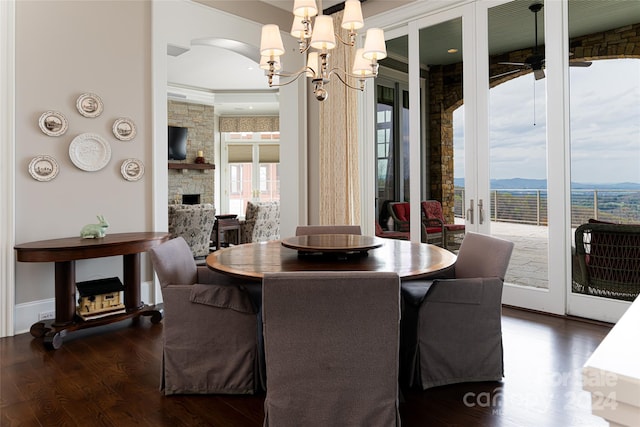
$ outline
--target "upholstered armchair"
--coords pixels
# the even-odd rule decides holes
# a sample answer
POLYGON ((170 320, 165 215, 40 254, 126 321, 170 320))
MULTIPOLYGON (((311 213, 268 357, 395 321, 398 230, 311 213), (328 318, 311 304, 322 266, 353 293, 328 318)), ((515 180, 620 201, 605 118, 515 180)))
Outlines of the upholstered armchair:
POLYGON ((514 244, 512 242, 481 234, 466 233, 453 268, 441 276, 435 276, 430 280, 409 280, 402 283, 403 310, 401 328, 401 358, 403 367, 401 377, 403 382, 426 389, 432 387, 454 383, 480 381, 500 381, 503 376, 503 354, 501 324, 501 302, 503 283, 514 244))
POLYGON ((177 394, 251 394, 257 389, 258 325, 257 312, 255 299, 260 297, 260 284, 249 283, 245 286, 240 280, 217 273, 204 266, 197 267, 188 245, 182 237, 177 237, 149 250, 151 260, 160 282, 164 308, 163 351, 161 374, 161 388, 166 395, 177 394))
POLYGON ((215 221, 215 207, 211 204, 201 204, 191 205, 179 204, 177 205, 169 205, 168 210, 168 231, 172 238, 180 236, 184 238, 190 249, 194 258, 204 259, 209 253, 211 235, 215 221))
POLYGON ((247 202, 245 217, 240 223, 241 228, 240 233, 241 237, 240 239, 241 243, 259 242, 280 239, 280 204, 277 200, 270 202, 247 202))

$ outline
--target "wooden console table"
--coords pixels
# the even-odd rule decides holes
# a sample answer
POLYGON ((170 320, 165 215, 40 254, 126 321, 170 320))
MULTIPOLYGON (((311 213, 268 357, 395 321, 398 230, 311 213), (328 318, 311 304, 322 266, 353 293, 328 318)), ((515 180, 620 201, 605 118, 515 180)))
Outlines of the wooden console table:
POLYGON ((154 307, 146 305, 141 301, 140 284, 140 254, 170 238, 166 232, 135 232, 125 233, 109 234, 103 238, 87 239, 76 237, 37 241, 16 245, 17 260, 23 262, 55 262, 55 321, 39 321, 32 325, 30 331, 34 337, 44 337, 45 347, 56 349, 60 347, 67 332, 106 324, 143 315, 151 316, 151 321, 156 324, 162 320, 162 312, 154 307), (115 256, 123 255, 123 275, 125 312, 98 319, 85 321, 76 315, 75 260, 115 256))

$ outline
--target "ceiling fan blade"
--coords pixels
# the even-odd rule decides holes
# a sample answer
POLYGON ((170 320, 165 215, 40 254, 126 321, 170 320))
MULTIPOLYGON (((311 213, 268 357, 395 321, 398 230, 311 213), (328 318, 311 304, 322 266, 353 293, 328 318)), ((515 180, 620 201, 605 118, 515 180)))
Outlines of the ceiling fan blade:
POLYGON ((590 67, 592 64, 592 62, 588 61, 571 61, 570 63, 569 61, 569 66, 576 67, 590 67))
POLYGON ((515 70, 514 70, 503 73, 498 74, 490 77, 490 79, 493 79, 516 73, 523 71, 526 71, 523 69, 517 69, 515 70))
POLYGON ((523 67, 529 65, 525 63, 513 62, 498 62, 499 65, 510 65, 523 67))
POLYGON ((541 69, 536 69, 535 71, 534 69, 534 74, 535 80, 539 80, 544 78, 545 76, 544 71, 541 69))

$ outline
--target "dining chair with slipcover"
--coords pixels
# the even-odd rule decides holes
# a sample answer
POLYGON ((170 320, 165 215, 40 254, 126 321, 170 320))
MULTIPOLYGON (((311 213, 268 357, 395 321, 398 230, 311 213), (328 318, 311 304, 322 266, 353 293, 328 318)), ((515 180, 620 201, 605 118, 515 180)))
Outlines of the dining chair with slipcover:
POLYGON ((295 234, 297 236, 307 235, 330 234, 347 234, 360 235, 362 234, 360 225, 307 225, 305 226, 297 226, 295 234))
POLYGON ((512 242, 491 236, 468 232, 465 236, 454 266, 442 276, 434 276, 428 280, 410 280, 402 282, 403 312, 401 346, 402 382, 409 385, 418 386, 424 389, 454 383, 481 381, 500 381, 503 377, 503 353, 501 323, 501 300, 504 279, 514 245, 512 242))
POLYGON ((353 426, 382 427, 399 426, 398 397, 399 393, 398 374, 400 305, 399 298, 400 281, 397 273, 383 272, 294 272, 265 274, 263 281, 263 321, 266 362, 266 389, 264 426, 353 426))
POLYGON ((244 243, 261 242, 280 239, 280 205, 279 201, 263 202, 252 202, 247 202, 244 220, 240 220, 240 242, 244 243))
POLYGON ((260 294, 260 283, 244 285, 242 281, 213 271, 205 266, 197 266, 186 241, 181 237, 177 237, 149 250, 151 261, 160 282, 164 308, 163 351, 161 374, 161 388, 166 395, 179 394, 253 394, 257 386, 257 346, 258 338, 256 309, 250 293, 260 294))

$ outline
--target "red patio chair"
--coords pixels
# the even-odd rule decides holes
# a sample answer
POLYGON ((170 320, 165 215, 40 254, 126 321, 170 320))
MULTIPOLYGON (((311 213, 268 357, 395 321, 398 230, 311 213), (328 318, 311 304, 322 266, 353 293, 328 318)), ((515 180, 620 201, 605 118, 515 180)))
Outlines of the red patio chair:
POLYGON ((389 231, 383 230, 381 226, 377 220, 375 223, 375 234, 377 237, 404 240, 410 240, 410 233, 401 231, 389 231))
POLYGON ((443 227, 444 233, 444 248, 450 250, 455 250, 459 248, 465 234, 465 224, 449 224, 445 222, 442 206, 440 202, 436 200, 428 200, 421 203, 421 210, 428 227, 433 226, 439 226, 443 227))
MULTIPOLYGON (((396 230, 407 233, 409 232, 410 216, 410 206, 409 202, 391 202, 389 206, 390 213, 394 221, 396 230)), ((422 241, 428 243, 437 245, 443 247, 444 241, 444 229, 442 224, 426 224, 423 217, 422 224, 422 241)))

